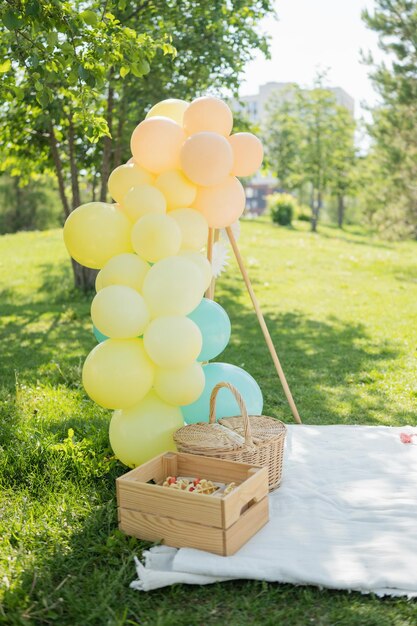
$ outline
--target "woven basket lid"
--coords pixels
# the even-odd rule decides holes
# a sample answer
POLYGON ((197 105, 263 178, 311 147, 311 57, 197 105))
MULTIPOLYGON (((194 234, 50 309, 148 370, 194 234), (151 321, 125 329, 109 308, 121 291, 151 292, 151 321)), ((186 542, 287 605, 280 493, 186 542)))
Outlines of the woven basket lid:
MULTIPOLYGON (((248 416, 253 442, 258 444, 273 440, 286 434, 286 428, 284 424, 278 420, 267 416, 260 415, 258 416, 248 416)), ((231 429, 236 433, 244 437, 245 429, 243 420, 241 416, 235 416, 237 417, 224 418, 219 420, 219 424, 231 429)))
POLYGON ((202 422, 182 427, 174 435, 174 439, 177 444, 187 446, 187 448, 194 448, 199 449, 203 446, 208 451, 220 448, 225 451, 232 451, 241 449, 245 444, 245 439, 234 431, 219 424, 210 424, 205 422, 202 422))
POLYGON ((285 425, 271 417, 263 416, 248 416, 245 404, 238 390, 229 383, 222 383, 216 385, 211 393, 209 422, 200 422, 186 426, 178 430, 174 435, 175 442, 182 449, 194 450, 200 454, 218 451, 224 452, 238 450, 251 449, 255 446, 270 443, 274 440, 285 436, 286 429, 285 425), (217 393, 223 387, 228 388, 236 398, 242 415, 221 419, 216 424, 215 409, 217 393))

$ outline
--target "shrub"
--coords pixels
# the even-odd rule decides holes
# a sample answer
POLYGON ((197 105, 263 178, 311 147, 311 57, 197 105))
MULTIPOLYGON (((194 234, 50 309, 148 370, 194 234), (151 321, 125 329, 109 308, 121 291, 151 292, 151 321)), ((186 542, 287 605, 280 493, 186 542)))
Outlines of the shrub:
POLYGON ((300 204, 298 208, 298 214, 296 215, 296 219, 300 221, 309 222, 311 221, 311 209, 308 205, 304 204, 300 204))
POLYGON ((272 221, 282 226, 287 226, 291 225, 292 220, 298 209, 298 202, 292 195, 284 193, 277 193, 268 197, 268 204, 272 221))

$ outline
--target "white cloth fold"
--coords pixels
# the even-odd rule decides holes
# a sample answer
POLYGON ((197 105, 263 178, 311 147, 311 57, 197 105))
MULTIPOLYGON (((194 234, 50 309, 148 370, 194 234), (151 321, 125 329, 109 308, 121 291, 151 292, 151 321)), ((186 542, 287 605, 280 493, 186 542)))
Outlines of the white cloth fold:
POLYGON ((308 584, 337 589, 346 589, 381 595, 417 597, 417 445, 401 443, 400 433, 417 434, 417 429, 412 427, 332 426, 289 425, 287 435, 282 486, 270 495, 270 522, 233 556, 222 557, 203 551, 186 548, 179 549, 157 546, 144 553, 145 565, 136 560, 138 579, 131 584, 132 588, 146 591, 176 583, 203 584, 232 579, 252 579, 299 584, 308 584))

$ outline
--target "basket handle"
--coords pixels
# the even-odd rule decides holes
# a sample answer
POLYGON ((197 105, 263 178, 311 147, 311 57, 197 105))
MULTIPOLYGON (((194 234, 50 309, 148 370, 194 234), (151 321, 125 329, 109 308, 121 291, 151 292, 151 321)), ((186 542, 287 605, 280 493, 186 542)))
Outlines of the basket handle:
POLYGON ((231 383, 225 382, 220 382, 213 388, 210 399, 209 423, 212 424, 216 422, 215 410, 216 406, 217 394, 221 388, 226 388, 233 394, 239 406, 243 421, 244 431, 245 445, 251 447, 255 444, 253 444, 251 429, 248 414, 244 400, 239 391, 231 383))

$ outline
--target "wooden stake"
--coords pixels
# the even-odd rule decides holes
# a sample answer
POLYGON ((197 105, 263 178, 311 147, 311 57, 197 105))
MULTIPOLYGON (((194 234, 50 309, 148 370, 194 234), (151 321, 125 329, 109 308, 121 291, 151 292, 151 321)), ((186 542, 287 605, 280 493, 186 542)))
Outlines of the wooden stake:
MULTIPOLYGON (((213 228, 209 228, 207 246, 207 258, 211 265, 212 260, 213 246, 214 231, 213 228)), ((205 293, 205 297, 209 299, 213 299, 211 297, 211 282, 205 293)))
POLYGON ((286 397, 292 412, 295 421, 301 424, 302 422, 294 401, 272 340, 263 315, 254 292, 240 252, 231 227, 229 226, 226 231, 234 253, 246 286, 254 307, 260 326, 280 380, 286 397))
MULTIPOLYGON (((210 299, 214 301, 215 292, 216 278, 213 276, 210 286, 210 299)), ((220 234, 220 230, 218 229, 214 229, 214 243, 215 243, 219 240, 220 234)))

